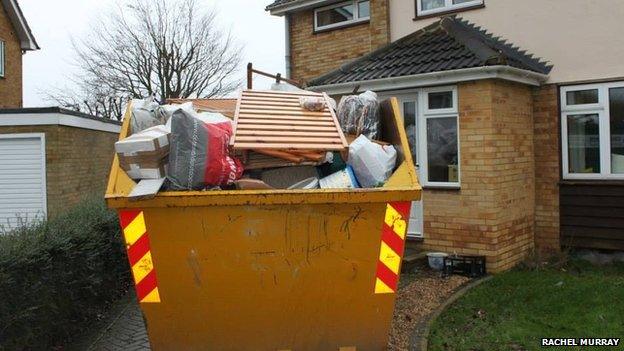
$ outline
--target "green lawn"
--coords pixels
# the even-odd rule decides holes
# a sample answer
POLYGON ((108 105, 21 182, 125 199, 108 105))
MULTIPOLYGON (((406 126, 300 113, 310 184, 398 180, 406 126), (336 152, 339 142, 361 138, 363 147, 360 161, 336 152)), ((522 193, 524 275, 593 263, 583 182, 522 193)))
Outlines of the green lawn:
MULTIPOLYGON (((624 349, 624 264, 620 263, 612 266, 594 267, 584 262, 577 261, 569 264, 565 269, 525 270, 517 270, 498 275, 491 280, 473 289, 449 307, 432 325, 429 345, 431 350, 543 350, 540 344, 541 337, 600 337, 623 338, 618 349, 624 349)), ((615 348, 600 348, 602 350, 615 348)))

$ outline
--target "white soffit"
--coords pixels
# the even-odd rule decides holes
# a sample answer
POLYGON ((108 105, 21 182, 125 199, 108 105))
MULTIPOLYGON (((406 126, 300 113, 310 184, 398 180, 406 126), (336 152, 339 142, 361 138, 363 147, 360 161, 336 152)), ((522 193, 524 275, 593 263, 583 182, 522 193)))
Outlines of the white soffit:
POLYGON ((28 126, 51 125, 58 125, 79 128, 83 129, 101 131, 115 133, 119 133, 121 129, 121 126, 116 124, 70 115, 59 113, 8 113, 6 114, 0 114, 0 127, 5 126, 28 126))

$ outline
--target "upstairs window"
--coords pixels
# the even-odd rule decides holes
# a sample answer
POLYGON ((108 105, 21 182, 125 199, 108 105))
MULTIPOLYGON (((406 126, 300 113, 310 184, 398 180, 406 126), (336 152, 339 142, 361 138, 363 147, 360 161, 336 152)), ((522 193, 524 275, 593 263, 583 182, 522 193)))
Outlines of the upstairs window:
POLYGON ((353 24, 369 21, 370 19, 370 0, 352 0, 317 9, 315 11, 315 20, 314 18, 315 31, 319 31, 323 30, 336 28, 353 24))
POLYGON ((624 82, 614 83, 565 87, 561 89, 562 114, 561 118, 562 136, 562 162, 564 179, 624 179, 624 82))
POLYGON ((421 17, 442 13, 483 6, 484 4, 484 0, 416 0, 417 12, 417 17, 421 17))

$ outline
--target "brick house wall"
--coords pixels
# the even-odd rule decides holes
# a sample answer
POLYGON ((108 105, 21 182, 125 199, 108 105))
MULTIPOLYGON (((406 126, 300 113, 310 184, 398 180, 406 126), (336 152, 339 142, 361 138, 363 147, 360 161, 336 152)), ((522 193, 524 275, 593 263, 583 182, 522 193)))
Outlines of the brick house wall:
POLYGON ((352 26, 314 33, 314 13, 313 9, 290 14, 291 61, 292 65, 291 75, 293 79, 310 80, 337 68, 346 62, 364 55, 390 42, 388 0, 376 0, 371 2, 371 17, 369 22, 352 26))
POLYGON ((5 10, 3 7, 0 13, 0 40, 5 41, 5 73, 4 77, 0 77, 0 108, 19 108, 23 106, 22 93, 22 53, 19 39, 5 10))
POLYGON ((535 158, 536 198, 536 212, 535 241, 538 248, 544 250, 560 250, 560 213, 559 200, 560 160, 560 125, 558 88, 555 84, 543 86, 534 90, 534 122, 535 158))
POLYGON ((485 80, 458 84, 461 166, 461 190, 447 190, 425 189, 423 193, 424 215, 424 241, 421 247, 426 250, 438 250, 461 254, 475 254, 487 256, 488 271, 498 272, 512 267, 526 256, 534 244, 535 175, 533 127, 533 97, 531 88, 524 85, 497 80, 485 80))
POLYGON ((118 139, 118 133, 99 131, 56 125, 48 125, 46 126, 30 126, 0 127, 0 134, 21 133, 45 133, 46 158, 47 197, 48 219, 56 216, 77 203, 86 196, 94 194, 103 197, 114 154, 114 144, 118 139))

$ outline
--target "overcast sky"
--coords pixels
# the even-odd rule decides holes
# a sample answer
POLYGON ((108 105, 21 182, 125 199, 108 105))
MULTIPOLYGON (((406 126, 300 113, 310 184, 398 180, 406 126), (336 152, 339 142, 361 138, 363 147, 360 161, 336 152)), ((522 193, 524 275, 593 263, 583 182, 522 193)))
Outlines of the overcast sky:
MULTIPOLYGON (((78 37, 90 28, 91 21, 119 0, 19 0, 20 4, 38 43, 42 50, 27 53, 24 57, 24 107, 55 105, 43 97, 41 92, 58 87, 64 87, 71 84, 67 78, 75 68, 71 65, 72 53, 71 36, 78 37)), ((284 23, 283 18, 271 16, 263 10, 270 0, 202 0, 209 6, 217 7, 219 23, 225 29, 231 29, 232 33, 245 48, 241 68, 237 74, 242 78, 246 77, 245 69, 246 63, 251 61, 258 69, 275 73, 279 72, 284 73, 284 23)), ((271 84, 263 78, 256 78, 254 85, 261 87, 266 87, 271 84)))

